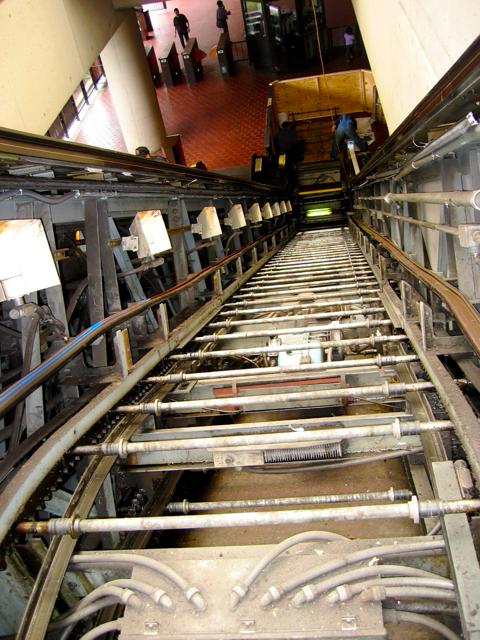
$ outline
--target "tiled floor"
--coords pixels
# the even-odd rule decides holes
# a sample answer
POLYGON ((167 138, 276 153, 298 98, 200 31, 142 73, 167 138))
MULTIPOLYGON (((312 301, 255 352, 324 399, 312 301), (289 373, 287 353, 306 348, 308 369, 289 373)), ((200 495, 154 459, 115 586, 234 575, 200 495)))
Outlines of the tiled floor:
MULTIPOLYGON (((204 79, 191 87, 185 82, 168 89, 162 86, 157 89, 158 100, 168 134, 180 133, 187 164, 200 160, 210 169, 248 165, 252 154, 263 150, 263 134, 265 113, 270 81, 277 78, 276 74, 257 71, 246 62, 238 63, 236 75, 224 79, 220 74, 216 57, 207 56, 203 61, 204 79)), ((208 54, 218 38, 220 32, 215 25, 215 1, 208 0, 209 11, 205 8, 208 3, 204 0, 179 0, 175 3, 168 1, 166 10, 150 11, 156 38, 147 41, 159 52, 164 42, 173 39, 173 8, 178 7, 190 20, 190 35, 196 37, 200 48, 208 54)), ((107 86, 100 93, 81 123, 74 137, 75 141, 122 151, 126 148, 107 86)), ((244 39, 240 0, 230 0, 224 4, 232 12, 229 20, 230 36, 233 41, 244 39)), ((347 68, 344 56, 327 63, 326 71, 337 71, 347 68)), ((365 65, 365 60, 359 57, 351 66, 358 68, 365 65)), ((302 75, 316 74, 320 70, 312 69, 302 75)), ((181 47, 176 39, 178 51, 181 47)))

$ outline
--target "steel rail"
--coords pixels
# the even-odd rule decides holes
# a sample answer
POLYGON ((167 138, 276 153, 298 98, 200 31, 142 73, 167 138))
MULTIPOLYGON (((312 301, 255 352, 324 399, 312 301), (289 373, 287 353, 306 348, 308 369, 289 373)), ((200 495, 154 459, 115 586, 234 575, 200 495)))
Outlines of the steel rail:
POLYGON ((265 236, 251 242, 244 247, 215 262, 198 272, 189 276, 184 280, 165 290, 145 300, 133 303, 126 309, 115 313, 89 327, 24 377, 11 385, 0 393, 0 417, 29 395, 99 337, 112 329, 143 312, 194 285, 251 250, 271 236, 265 236))
POLYGON ((414 276, 418 278, 440 297, 445 303, 477 355, 480 355, 480 314, 466 297, 460 291, 433 272, 422 266, 410 258, 391 241, 357 218, 353 218, 356 225, 385 248, 395 260, 414 276))

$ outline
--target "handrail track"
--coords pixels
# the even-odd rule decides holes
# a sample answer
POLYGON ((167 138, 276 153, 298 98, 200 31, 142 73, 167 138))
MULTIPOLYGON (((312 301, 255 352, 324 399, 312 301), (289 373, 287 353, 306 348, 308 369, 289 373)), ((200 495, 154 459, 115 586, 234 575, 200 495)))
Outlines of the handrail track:
POLYGON ((480 356, 480 314, 473 305, 459 290, 431 271, 422 266, 410 258, 391 241, 354 216, 353 220, 357 226, 379 243, 390 253, 392 257, 410 273, 418 278, 440 297, 448 306, 451 313, 456 320, 475 352, 480 356))

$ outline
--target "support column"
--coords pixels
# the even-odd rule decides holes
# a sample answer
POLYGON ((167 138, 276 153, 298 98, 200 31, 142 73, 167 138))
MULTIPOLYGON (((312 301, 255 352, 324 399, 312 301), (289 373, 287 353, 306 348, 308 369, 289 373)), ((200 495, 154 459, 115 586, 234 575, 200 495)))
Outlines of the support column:
POLYGON ((168 146, 165 128, 151 76, 134 10, 125 10, 125 18, 102 52, 101 57, 113 102, 128 151, 133 154, 137 146, 146 146, 152 151, 168 146))

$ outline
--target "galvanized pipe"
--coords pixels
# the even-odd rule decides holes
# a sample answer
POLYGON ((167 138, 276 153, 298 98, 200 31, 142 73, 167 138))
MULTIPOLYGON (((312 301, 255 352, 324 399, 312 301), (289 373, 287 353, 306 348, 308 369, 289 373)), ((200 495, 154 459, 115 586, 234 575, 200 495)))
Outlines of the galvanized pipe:
POLYGON ((463 147, 473 142, 480 140, 480 122, 477 114, 470 112, 464 118, 449 129, 443 134, 428 144, 402 167, 398 173, 394 176, 395 180, 400 180, 413 171, 427 166, 435 161, 444 157, 450 153, 458 151, 463 147))
POLYGON ((292 267, 299 268, 303 267, 307 268, 312 265, 312 262, 316 262, 316 266, 329 266, 333 267, 342 266, 366 266, 368 263, 361 253, 359 257, 341 258, 325 261, 302 260, 288 261, 283 262, 277 266, 276 265, 272 265, 263 269, 262 274, 268 274, 272 272, 277 274, 285 272, 291 272, 292 267))
POLYGON ((195 337, 193 341, 206 343, 216 342, 224 340, 245 339, 256 337, 267 337, 271 336, 303 334, 307 332, 313 333, 325 331, 345 331, 362 328, 369 328, 388 326, 392 324, 391 319, 385 319, 379 320, 367 318, 365 320, 343 323, 336 321, 326 324, 307 324, 302 327, 274 328, 275 318, 268 319, 273 324, 270 329, 242 332, 234 332, 222 334, 213 334, 195 337))
MULTIPOLYGON (((315 309, 350 306, 371 303, 376 303, 382 300, 379 296, 373 296, 369 297, 359 296, 358 298, 348 299, 341 299, 333 301, 329 301, 306 304, 282 304, 275 306, 270 306, 262 308, 248 309, 240 309, 232 311, 221 311, 218 316, 255 315, 262 313, 269 313, 275 311, 282 311, 284 312, 292 310, 315 309)), ((341 308, 337 314, 342 314, 341 308)))
POLYGON ((312 496, 242 500, 208 501, 202 502, 190 502, 186 499, 181 502, 172 502, 166 505, 166 513, 180 513, 186 515, 193 512, 216 511, 235 509, 293 506, 339 503, 354 502, 366 502, 384 500, 394 502, 398 500, 407 500, 412 497, 412 491, 404 489, 396 490, 392 488, 386 491, 312 496))
POLYGON ((153 376, 146 378, 145 382, 151 382, 165 384, 178 383, 190 381, 227 380, 231 379, 240 380, 244 378, 268 376, 279 374, 283 376, 288 374, 301 373, 331 372, 344 369, 372 367, 380 367, 418 361, 418 356, 414 355, 398 356, 386 356, 378 355, 371 358, 361 358, 348 360, 324 362, 311 364, 303 364, 291 366, 279 366, 224 370, 191 373, 183 372, 168 374, 161 376, 153 376))
POLYGON ((169 413, 180 413, 206 409, 226 409, 234 407, 233 411, 253 406, 287 404, 329 399, 364 397, 378 397, 387 398, 396 397, 409 392, 415 392, 434 389, 434 385, 428 382, 408 383, 390 383, 386 381, 380 385, 373 385, 361 387, 326 389, 311 391, 253 396, 235 396, 227 398, 213 398, 188 401, 166 402, 158 401, 120 406, 115 410, 120 413, 144 413, 158 415, 169 413))
POLYGON ((477 210, 480 210, 480 190, 472 190, 469 191, 433 192, 407 193, 389 193, 384 196, 372 197, 361 197, 358 199, 369 200, 382 200, 390 204, 393 202, 405 202, 425 204, 438 204, 448 206, 455 206, 472 207, 477 210))
POLYGON ((286 316, 276 315, 272 317, 264 318, 256 318, 244 320, 230 320, 214 322, 208 324, 208 328, 227 328, 231 326, 237 326, 273 323, 277 323, 297 321, 305 321, 317 319, 340 318, 353 315, 369 315, 385 313, 384 307, 362 307, 362 308, 343 310, 332 311, 328 312, 286 316))
POLYGON ((168 356, 172 360, 200 360, 212 358, 221 358, 231 356, 270 354, 278 353, 288 351, 304 351, 308 349, 325 349, 338 347, 343 348, 354 346, 370 346, 374 347, 380 344, 399 342, 404 341, 407 337, 403 334, 395 335, 377 336, 373 335, 363 338, 357 338, 338 340, 312 341, 306 344, 304 343, 284 345, 271 345, 263 347, 252 347, 211 351, 198 351, 180 354, 175 354, 168 356))
POLYGON ((432 500, 418 501, 415 496, 407 503, 402 503, 340 507, 262 512, 227 513, 183 516, 161 516, 118 518, 57 518, 44 521, 24 521, 16 524, 16 532, 21 534, 78 535, 90 533, 177 530, 181 530, 226 527, 267 526, 290 524, 308 524, 320 521, 359 521, 377 519, 388 519, 411 518, 416 524, 423 518, 459 513, 472 513, 480 511, 480 500, 432 500))
POLYGON ((134 442, 123 440, 113 443, 104 443, 97 445, 82 445, 75 448, 72 453, 86 455, 117 455, 124 459, 129 455, 139 453, 152 453, 160 451, 199 450, 228 447, 259 446, 286 444, 296 444, 320 442, 330 442, 353 438, 392 436, 398 439, 405 436, 449 430, 453 429, 453 423, 449 421, 423 422, 401 422, 397 419, 389 424, 325 429, 315 430, 302 430, 282 432, 204 437, 196 437, 193 433, 191 438, 181 439, 162 439, 134 442))

